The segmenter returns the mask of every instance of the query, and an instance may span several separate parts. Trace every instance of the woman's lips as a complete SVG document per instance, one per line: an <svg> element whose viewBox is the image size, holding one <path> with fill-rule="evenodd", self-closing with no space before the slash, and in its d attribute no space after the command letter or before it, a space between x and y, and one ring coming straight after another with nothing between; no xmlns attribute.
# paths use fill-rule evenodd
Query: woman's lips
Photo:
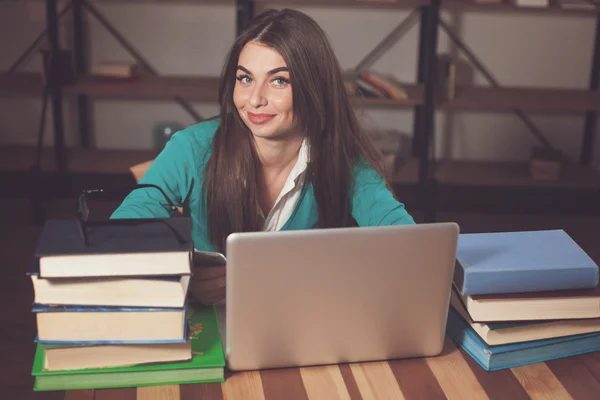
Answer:
<svg viewBox="0 0 600 400"><path fill-rule="evenodd" d="M271 114L256 114L248 112L248 117L250 121L254 124L258 124L258 125L267 123L269 121L275 117L275 115Z"/></svg>

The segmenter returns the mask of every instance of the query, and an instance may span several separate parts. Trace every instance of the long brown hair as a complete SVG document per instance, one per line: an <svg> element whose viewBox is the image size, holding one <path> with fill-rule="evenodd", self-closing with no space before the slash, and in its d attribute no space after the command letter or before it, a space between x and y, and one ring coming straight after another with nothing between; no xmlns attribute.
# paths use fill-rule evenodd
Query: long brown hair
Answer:
<svg viewBox="0 0 600 400"><path fill-rule="evenodd" d="M379 164L379 154L371 144L369 139L360 129L344 85L341 69L325 33L313 19L299 11L284 9L279 11L269 9L253 19L233 44L222 72L219 95L221 111L221 122L215 134L212 153L205 170L203 191L206 201L209 234L213 245L220 251L224 251L227 237L231 232L262 231L262 221L259 215L259 192L260 166L251 132L241 119L233 103L233 96L239 55L246 44L253 41L269 46L279 52L289 68L293 97L293 110L296 122L308 139L310 150L305 184L313 185L318 211L318 228L339 227L356 225L351 215L350 194L353 182L353 169L361 156L384 177Z"/></svg>

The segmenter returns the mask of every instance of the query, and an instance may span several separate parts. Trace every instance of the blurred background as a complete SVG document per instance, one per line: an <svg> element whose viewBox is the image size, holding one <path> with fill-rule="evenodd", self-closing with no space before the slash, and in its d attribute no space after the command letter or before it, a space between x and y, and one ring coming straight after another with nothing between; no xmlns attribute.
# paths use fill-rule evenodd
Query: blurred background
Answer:
<svg viewBox="0 0 600 400"><path fill-rule="evenodd" d="M563 207L567 198L581 201L582 197L598 199L599 182L595 172L600 166L600 140L595 140L600 97L597 92L597 45L598 4L588 0L507 0L443 0L434 4L427 0L358 0L234 1L230 0L158 1L88 1L92 9L75 2L82 18L76 18L75 6L61 14L70 1L0 1L0 94L0 167L4 172L30 168L38 135L42 105L40 84L35 81L43 71L43 50L52 48L47 36L28 56L15 63L48 25L47 4L56 3L58 19L57 40L64 57L66 81L61 87L64 140L71 173L128 174L128 167L152 158L171 132L217 114L216 85L228 48L247 19L267 8L293 7L312 16L327 32L341 65L351 77L365 70L393 82L401 92L397 99L385 93L368 93L368 83L349 82L359 116L394 169L389 173L409 202L421 206L428 201L443 207L476 208L483 211L502 208L487 201L515 189L513 207L536 211L541 199L557 198L556 207ZM428 102L419 68L427 65L427 53L436 56L437 73L430 81L435 96ZM53 147L55 128L51 98L45 113L43 146ZM145 79L153 75L126 49L128 44L161 78ZM533 153L539 147L552 151L535 159ZM76 72L78 47L83 61L82 72ZM44 160L54 169L52 153L46 151ZM572 210L581 211L582 205L574 203ZM595 90L589 89L595 71ZM501 88L494 90L489 77ZM470 92L473 87L491 90ZM463 45L449 39L453 34ZM110 29L124 39L119 42ZM432 136L423 144L427 131ZM533 197L535 204L524 204ZM87 147L89 152L74 152ZM418 175L424 164L427 171ZM594 204L586 212L595 212Z"/></svg>

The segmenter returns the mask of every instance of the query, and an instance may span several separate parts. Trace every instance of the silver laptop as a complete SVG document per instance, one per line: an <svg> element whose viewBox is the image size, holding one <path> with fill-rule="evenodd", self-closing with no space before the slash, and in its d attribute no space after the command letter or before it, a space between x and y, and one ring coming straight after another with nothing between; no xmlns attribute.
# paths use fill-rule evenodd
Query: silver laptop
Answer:
<svg viewBox="0 0 600 400"><path fill-rule="evenodd" d="M358 362L439 355L443 346L459 228L454 222L400 226L307 230L276 232L237 233L229 236L227 242L227 284L225 348L228 367L232 370L249 370Z"/></svg>

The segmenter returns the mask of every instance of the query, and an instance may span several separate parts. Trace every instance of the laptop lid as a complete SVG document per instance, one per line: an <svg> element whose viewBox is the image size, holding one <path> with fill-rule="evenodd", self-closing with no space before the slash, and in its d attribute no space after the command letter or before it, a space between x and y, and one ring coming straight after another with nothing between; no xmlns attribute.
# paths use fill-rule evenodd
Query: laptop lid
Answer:
<svg viewBox="0 0 600 400"><path fill-rule="evenodd" d="M226 356L230 370L242 370L330 364L437 355L442 351L454 267L459 226L453 222L413 225L268 232L238 233L229 236L227 242Z"/></svg>

